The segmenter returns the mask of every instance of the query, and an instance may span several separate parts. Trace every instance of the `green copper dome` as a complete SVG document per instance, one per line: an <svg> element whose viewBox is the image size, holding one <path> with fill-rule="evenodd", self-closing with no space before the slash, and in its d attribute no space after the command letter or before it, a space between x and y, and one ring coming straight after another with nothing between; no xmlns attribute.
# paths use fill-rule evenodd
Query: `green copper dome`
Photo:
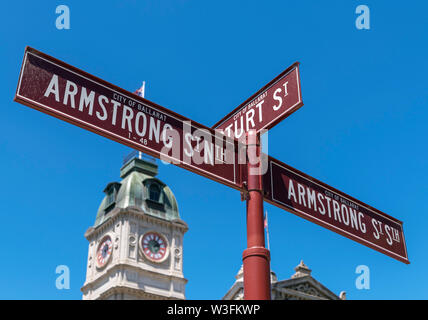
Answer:
<svg viewBox="0 0 428 320"><path fill-rule="evenodd" d="M180 219L177 203L175 197L170 188L161 181L155 177L158 171L157 164L153 161L149 161L137 158L132 158L120 169L122 181L118 182L110 182L103 191L106 195L102 201L98 211L94 227L98 226L110 218L109 212L116 208L139 207L144 213L166 220L171 220Z"/></svg>

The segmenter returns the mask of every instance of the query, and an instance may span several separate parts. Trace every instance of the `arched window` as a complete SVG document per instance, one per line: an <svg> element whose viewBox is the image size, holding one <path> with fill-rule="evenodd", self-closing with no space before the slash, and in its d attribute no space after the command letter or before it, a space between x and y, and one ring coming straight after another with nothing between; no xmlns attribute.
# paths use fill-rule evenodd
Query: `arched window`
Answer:
<svg viewBox="0 0 428 320"><path fill-rule="evenodd" d="M110 182L104 190L106 197L105 207L104 209L106 214L112 209L113 209L115 204L117 195L120 188L121 184L116 182L112 182L111 184Z"/></svg>
<svg viewBox="0 0 428 320"><path fill-rule="evenodd" d="M149 199L156 202L159 202L160 198L161 189L160 189L159 185L155 184L151 184L149 188Z"/></svg>

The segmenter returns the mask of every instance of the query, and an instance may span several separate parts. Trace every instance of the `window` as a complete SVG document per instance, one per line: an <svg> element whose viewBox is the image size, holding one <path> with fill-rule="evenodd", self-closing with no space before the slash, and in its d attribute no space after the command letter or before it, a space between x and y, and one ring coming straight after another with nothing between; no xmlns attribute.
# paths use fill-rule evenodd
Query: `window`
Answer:
<svg viewBox="0 0 428 320"><path fill-rule="evenodd" d="M160 188L157 184L151 184L149 188L149 199L156 202L159 202L160 198L161 189Z"/></svg>
<svg viewBox="0 0 428 320"><path fill-rule="evenodd" d="M107 196L107 202L106 206L110 206L115 200L115 191L112 187L109 191L109 192Z"/></svg>
<svg viewBox="0 0 428 320"><path fill-rule="evenodd" d="M113 182L108 184L106 188L105 187L104 192L106 195L106 200L105 207L104 209L106 214L115 207L114 206L114 205L117 199L116 198L121 185L122 184L115 182Z"/></svg>

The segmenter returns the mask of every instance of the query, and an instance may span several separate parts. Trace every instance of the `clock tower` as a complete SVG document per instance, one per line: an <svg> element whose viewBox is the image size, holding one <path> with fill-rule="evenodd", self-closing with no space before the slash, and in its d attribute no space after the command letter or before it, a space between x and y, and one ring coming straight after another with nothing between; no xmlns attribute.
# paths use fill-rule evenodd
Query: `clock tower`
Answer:
<svg viewBox="0 0 428 320"><path fill-rule="evenodd" d="M140 157L130 157L120 170L121 181L108 183L104 190L105 196L100 205L94 225L86 231L85 236L89 243L86 280L81 290L85 300L103 299L116 300L141 299L185 299L185 286L187 282L183 275L183 237L188 228L187 224L180 218L176 199L170 188L160 180L156 178L158 167L154 159L144 159Z"/></svg>

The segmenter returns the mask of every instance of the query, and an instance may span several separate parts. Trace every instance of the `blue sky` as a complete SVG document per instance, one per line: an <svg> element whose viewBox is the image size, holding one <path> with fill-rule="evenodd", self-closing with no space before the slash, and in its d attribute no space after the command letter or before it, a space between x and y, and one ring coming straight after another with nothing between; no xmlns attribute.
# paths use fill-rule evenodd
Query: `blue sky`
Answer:
<svg viewBox="0 0 428 320"><path fill-rule="evenodd" d="M146 80L146 98L209 127L295 61L299 60L304 107L269 131L269 153L276 158L404 222L404 230L411 264L407 265L268 204L272 267L280 280L290 277L301 258L313 271L313 276L337 294L346 290L349 299L428 299L426 285L428 206L426 180L428 97L427 84L428 56L426 15L428 4L422 1L235 1L149 1L20 1L4 4L0 27L2 72L0 78L0 154L2 207L1 212L2 230L0 276L0 299L81 299L80 289L85 278L88 243L83 234L93 223L106 183L119 179L119 169L129 148L21 105L13 100L25 46L28 45L133 92ZM186 288L187 299L219 299L228 291L241 264L242 251L246 248L245 206L237 191L177 167L160 165L159 176L175 193L182 217L190 227L184 241L184 274L189 281ZM71 30L57 30L55 9L58 4L67 4L71 12ZM71 290L56 290L56 265L66 265L70 268ZM371 15L370 30L357 30L355 8L361 4L368 5ZM358 290L355 286L357 265L367 265L370 269L370 290Z"/></svg>

